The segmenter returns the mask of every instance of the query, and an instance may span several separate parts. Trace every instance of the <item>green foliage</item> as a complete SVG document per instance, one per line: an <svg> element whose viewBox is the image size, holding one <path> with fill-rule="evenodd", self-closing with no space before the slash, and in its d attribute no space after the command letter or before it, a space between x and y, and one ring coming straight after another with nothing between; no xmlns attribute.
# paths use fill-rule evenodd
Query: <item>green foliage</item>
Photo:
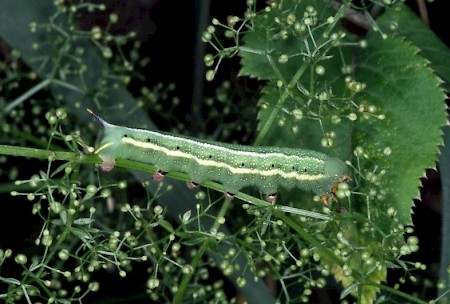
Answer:
<svg viewBox="0 0 450 304"><path fill-rule="evenodd" d="M442 144L442 128L446 122L444 94L439 85L440 81L427 66L426 60L416 54L416 50L413 46L399 38L391 36L384 39L377 33L367 36L368 47L360 54L356 77L364 79L368 88L361 95L361 99L370 104L374 105L384 113L385 117L382 121L366 121L355 126L354 138L356 144L364 147L364 152L370 160L380 167L378 174L384 172L374 184L379 185L385 194L383 201L387 202L379 207L392 206L398 213L400 224L411 224L412 199L419 197L420 178L424 176L425 169L434 167L438 150L438 145ZM414 157L413 163L409 157Z"/></svg>
<svg viewBox="0 0 450 304"><path fill-rule="evenodd" d="M134 78L142 78L138 71L148 60L139 57L138 43L125 52L134 34L116 35L107 30L117 21L117 15L110 14L108 26L82 30L76 26L77 16L105 10L105 6L82 1L37 3L29 1L4 1L0 6L0 34L13 49L0 70L1 141L0 154L43 159L30 175L16 158L2 158L0 177L7 181L1 188L9 205L25 201L28 209L23 211L39 221L39 227L28 227L33 243L17 252L0 243L0 298L10 303L19 301L69 303L89 302L109 286L96 275L104 273L125 281L144 268L144 278L132 283L141 289L132 295L137 302L190 302L235 301L239 293L252 302L310 302L316 288L329 288L330 277L342 285L341 299L355 298L358 303L393 302L395 297L409 302L424 303L419 299L386 284L389 269L400 269L414 282L413 272L425 270L425 264L407 261L407 256L418 250L419 243L410 225L413 203L426 168L434 167L441 139L441 129L446 123L444 96L439 77L448 80L448 50L401 4L390 7L376 23L366 18L372 28L363 39L344 27L350 8L361 17L368 17L367 8L359 8L346 3L336 10L325 1L299 0L271 1L261 10L250 0L243 18L230 17L225 25L215 18L202 37L215 51L205 56L206 80L214 80L225 57L241 56L240 76L259 79L257 133L251 135L254 107L233 96L229 82L215 88L216 96L205 99L209 115L201 124L200 137L223 139L236 134L244 134L244 141L254 137L254 144L306 148L323 151L346 160L353 172L352 181L338 185L335 201L323 206L309 194L298 191L282 192L277 206L239 192L231 203L212 190L224 191L218 183L208 182L194 193L172 179L188 181L189 177L179 172L170 172L164 183L148 182L153 166L122 160L112 174L97 173L92 164L100 162L97 156L90 155L98 128L84 110L89 106L115 124L155 129L145 112L149 111L166 121L172 131L186 133L186 122L173 115L183 103L176 95L176 86L141 87L135 98L124 89ZM272 293L263 281L276 282L278 289ZM19 267L20 271L13 273L5 271L7 264ZM226 281L233 283L235 291L226 288ZM12 11L20 11L22 18L15 18ZM409 31L408 24L414 24L414 32Z"/></svg>
<svg viewBox="0 0 450 304"><path fill-rule="evenodd" d="M253 16L250 28L244 35L241 50L242 64L241 74L266 80L259 103L259 132L255 144L270 144L321 149L347 160L354 169L354 194L343 203L346 209L366 216L353 218L339 229L348 244L364 250L353 256L359 250L352 247L351 262L343 267L334 261L330 263L336 278L355 292L363 303L373 302L378 287L362 286L359 277L344 273L363 269L365 280L380 283L386 279L387 261L398 263L395 250L408 254L409 250L401 245L404 225L410 225L414 198L418 198L420 182L426 169L435 166L439 146L442 142L442 128L446 122L444 96L439 79L415 47L402 38L380 32L370 32L363 40L347 32L340 24L346 5L335 13L325 4L312 1L285 1L272 4ZM386 11L379 26L395 24L394 30L413 18L401 4ZM431 41L423 25L414 21L420 31L414 31L415 41L419 43ZM364 270L365 261L359 257L373 254L381 264L376 267ZM438 43L425 45L429 50L438 49L444 53L436 59L441 62L449 52ZM389 249L385 252L378 249L381 244Z"/></svg>

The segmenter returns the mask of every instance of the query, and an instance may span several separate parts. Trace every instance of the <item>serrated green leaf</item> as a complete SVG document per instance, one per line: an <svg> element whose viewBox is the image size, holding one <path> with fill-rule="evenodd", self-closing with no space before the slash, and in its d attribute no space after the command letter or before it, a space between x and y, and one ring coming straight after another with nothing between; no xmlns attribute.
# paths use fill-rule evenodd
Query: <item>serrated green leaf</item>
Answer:
<svg viewBox="0 0 450 304"><path fill-rule="evenodd" d="M292 36L283 41L274 40L275 26L268 21L276 12L269 12L260 26L245 35L245 47L258 51L251 54L242 53L244 67L241 74L269 80L260 99L259 124L260 137L256 144L264 144L324 150L320 140L326 131L333 130L338 134L334 149L324 152L349 159L350 151L356 146L362 146L369 157L357 165L364 175L355 185L361 193L368 193L372 186L386 194L383 203L371 205L361 196L352 197L351 209L358 210L379 231L391 231L392 225L398 225L385 211L390 207L396 208L398 218L402 224L411 224L412 199L417 196L421 178L426 168L434 166L441 138L441 129L446 121L444 98L439 81L416 48L404 40L390 36L382 40L380 33L370 33L367 37L368 46L356 58L352 49L339 48L339 54L330 49L330 58L321 61L326 71L325 76L311 77L311 67L304 67L305 62L298 61L296 57L290 57L299 46L286 43ZM326 261L332 269L336 279L345 287L352 286L343 293L353 293L361 303L373 303L379 290L376 286L386 280L388 266L398 268L401 261L393 261L388 250L378 254L383 255L385 267L368 267L362 259L354 258L348 266L355 276L348 275L338 263ZM385 240L383 234L368 234L361 231L359 224L345 226L348 245L366 249L372 254ZM356 69L353 79L368 86L363 93L349 94L341 69L342 65L341 58L346 62L354 62ZM310 91L315 93L328 90L338 100L350 100L359 106L352 109L343 103L324 109L328 102L320 103ZM344 120L348 113L357 114L358 118L354 123L331 124L330 116L334 108L339 109L335 113ZM373 183L365 181L365 174L374 170L377 175L383 169L386 173ZM284 64L273 60L284 54L288 54L288 61ZM374 114L364 115L368 105L374 105L377 110ZM392 236L389 243L402 242L401 233ZM374 285L363 284L365 280L371 281ZM384 120L375 117L380 114L384 115ZM317 109L323 111L320 116ZM299 71L303 71L297 79Z"/></svg>
<svg viewBox="0 0 450 304"><path fill-rule="evenodd" d="M412 12L410 8L402 3L388 10L377 20L377 24L381 29L382 31L404 37L416 46L423 57L430 61L430 67L445 81L443 85L450 93L450 51L447 45L442 42L430 28L425 25L419 17Z"/></svg>
<svg viewBox="0 0 450 304"><path fill-rule="evenodd" d="M450 55L449 48L426 26L423 23L407 6L401 3L393 9L388 10L377 22L382 31L404 37L418 48L420 54L430 62L430 67L445 81L442 85L449 93L450 89ZM444 232L443 237L442 246L441 273L443 280L448 280L445 267L448 263L448 243L448 237ZM447 179L445 151L440 160L441 170L441 177L444 187ZM443 226L448 219L444 216L447 214L444 209ZM444 199L443 206L447 205L445 199L445 193L448 193L443 189ZM447 135L445 145L448 146L447 139Z"/></svg>
<svg viewBox="0 0 450 304"><path fill-rule="evenodd" d="M419 195L420 178L424 176L426 168L434 167L438 152L438 147L442 142L442 128L446 122L446 112L443 93L439 80L428 66L426 60L417 54L417 49L404 40L392 35L383 40L379 33L372 33L367 36L368 47L362 50L357 60L356 79L365 83L367 87L360 97L365 103L376 106L379 113L385 115L385 119L379 120L359 120L355 127L354 138L355 145L363 146L365 151L370 151L369 159L385 172L380 181L381 188L387 193L383 210L392 207L397 210L399 219L402 224L410 224L413 201Z"/></svg>

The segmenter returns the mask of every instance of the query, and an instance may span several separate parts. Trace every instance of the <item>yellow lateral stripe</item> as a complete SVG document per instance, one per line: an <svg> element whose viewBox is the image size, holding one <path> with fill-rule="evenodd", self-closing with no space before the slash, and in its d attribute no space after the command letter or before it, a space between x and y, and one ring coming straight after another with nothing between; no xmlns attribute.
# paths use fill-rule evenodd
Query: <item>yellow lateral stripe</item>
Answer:
<svg viewBox="0 0 450 304"><path fill-rule="evenodd" d="M112 143L114 142L110 142L106 143L99 147L94 151L94 154L97 154L106 148L114 144Z"/></svg>
<svg viewBox="0 0 450 304"><path fill-rule="evenodd" d="M172 150L147 142L143 142L135 140L129 137L124 137L120 140L125 143L133 146L160 152L168 156L173 157L177 157L194 160L196 163L210 167L224 168L228 170L234 174L258 174L264 176L280 176L287 179L294 179L302 181L308 181L319 180L327 177L323 174L312 175L297 173L299 172L285 172L280 169L259 170L255 169L245 168L236 168L224 163L219 162L211 160L200 159L194 155L177 150ZM262 154L255 153L254 154L260 155Z"/></svg>

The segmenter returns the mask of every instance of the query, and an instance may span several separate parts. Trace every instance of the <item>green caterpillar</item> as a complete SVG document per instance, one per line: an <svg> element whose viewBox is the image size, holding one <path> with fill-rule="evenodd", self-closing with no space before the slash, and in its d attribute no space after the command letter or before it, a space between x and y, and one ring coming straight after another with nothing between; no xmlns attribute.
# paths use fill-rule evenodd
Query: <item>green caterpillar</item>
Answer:
<svg viewBox="0 0 450 304"><path fill-rule="evenodd" d="M102 170L109 171L114 168L116 159L127 159L155 165L158 169L153 175L154 181L161 181L166 173L174 170L187 173L192 181L188 183L188 187L195 187L208 180L220 182L224 186L226 198L230 199L242 188L248 186L256 186L266 195L266 199L270 202L275 202L278 187L282 186L289 189L295 187L312 192L323 197L333 192L336 184L347 176L347 167L341 159L334 158L322 153L310 150L275 147L259 147L236 145L196 139L159 132L131 128L114 125L107 122L89 109L89 113L93 115L105 128L104 134L99 146L95 152L104 161L100 166Z"/></svg>

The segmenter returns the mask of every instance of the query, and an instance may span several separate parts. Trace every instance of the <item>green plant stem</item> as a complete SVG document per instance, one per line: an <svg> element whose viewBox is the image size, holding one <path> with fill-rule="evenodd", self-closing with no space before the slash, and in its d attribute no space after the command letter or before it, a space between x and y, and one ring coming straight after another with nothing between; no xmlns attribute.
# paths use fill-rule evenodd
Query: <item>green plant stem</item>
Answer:
<svg viewBox="0 0 450 304"><path fill-rule="evenodd" d="M301 237L309 243L314 246L322 258L323 257L329 260L334 262L342 267L344 265L344 261L343 261L338 257L330 250L324 246L315 238L310 234L303 229L293 218L286 214L279 211L274 211L275 216L276 216L280 219L295 231Z"/></svg>
<svg viewBox="0 0 450 304"><path fill-rule="evenodd" d="M384 285L376 283L373 283L369 281L370 282L364 282L364 285L367 285L376 287L382 290L384 290L400 297L406 300L408 300L408 304L409 303L428 304L429 302L421 300L414 296L403 292L397 289Z"/></svg>
<svg viewBox="0 0 450 304"><path fill-rule="evenodd" d="M193 271L184 274L173 302L174 304L182 303L185 292L192 277L193 272L194 273L198 266L209 245L210 240L204 242L198 250L191 263ZM220 210L212 227L212 230L217 231L220 226L219 219L222 217L224 217L231 205L231 201L226 199Z"/></svg>
<svg viewBox="0 0 450 304"><path fill-rule="evenodd" d="M58 236L55 243L48 246L49 252L45 257L45 260L41 262L38 270L35 275L32 271L26 272L21 281L21 285L27 285L29 276L39 285L43 287L41 278L44 271L49 270L44 266L49 264L50 262L57 253L62 247L62 245L65 241L68 236L71 232L74 218L74 213L67 212L67 220L64 226L64 229L61 235ZM69 210L75 209L75 196L70 195ZM49 297L53 296L52 295L48 288L43 288ZM16 287L20 289L20 286Z"/></svg>
<svg viewBox="0 0 450 304"><path fill-rule="evenodd" d="M10 193L11 191L22 192L28 192L33 191L34 188L29 184L23 183L18 184L14 182L9 182L11 183L1 183L0 186L0 193Z"/></svg>
<svg viewBox="0 0 450 304"><path fill-rule="evenodd" d="M63 161L69 161L90 164L101 163L102 161L97 155L60 151L56 151L41 149L22 147L4 145L0 145L0 155L5 155L25 157L41 159L50 159L54 161L58 160ZM116 166L118 167L137 170L152 173L156 172L156 167L152 165L129 160L124 160L120 159L116 161ZM300 209L283 206L275 206L275 209L283 212L296 214L323 220L329 220L329 217L319 213ZM243 201L262 208L267 208L272 207L272 204L244 193L238 192L234 196ZM190 181L189 175L179 172L174 171L169 173L165 176L167 177L183 181ZM221 192L225 192L225 188L221 184L210 181L202 183L202 186ZM4 188L0 188L0 192L6 190L11 191L10 187Z"/></svg>
<svg viewBox="0 0 450 304"><path fill-rule="evenodd" d="M44 80L27 91L14 100L5 107L3 111L7 114L9 112L22 103L27 100L32 96L46 87L51 83L51 79L46 79Z"/></svg>
<svg viewBox="0 0 450 304"><path fill-rule="evenodd" d="M98 156L91 155L77 154L73 152L56 151L41 149L23 147L3 145L0 145L0 155L7 155L12 156L27 157L41 159L50 159L55 160L78 161L86 163L92 163L101 162Z"/></svg>
<svg viewBox="0 0 450 304"><path fill-rule="evenodd" d="M47 148L48 150L47 144L40 139L33 135L27 132L23 131L20 130L14 127L10 129L9 134L10 134L12 138L21 139L27 141L27 143L31 143L36 147ZM57 149L61 147L59 147L52 145L49 147L52 149Z"/></svg>
<svg viewBox="0 0 450 304"><path fill-rule="evenodd" d="M287 98L290 94L290 90L295 86L305 71L309 66L309 65L305 63L299 68L287 86L277 103L269 118L265 121L260 130L256 139L255 140L254 145L258 146L261 145L266 135L270 129L275 124L274 122L279 112L282 108Z"/></svg>

